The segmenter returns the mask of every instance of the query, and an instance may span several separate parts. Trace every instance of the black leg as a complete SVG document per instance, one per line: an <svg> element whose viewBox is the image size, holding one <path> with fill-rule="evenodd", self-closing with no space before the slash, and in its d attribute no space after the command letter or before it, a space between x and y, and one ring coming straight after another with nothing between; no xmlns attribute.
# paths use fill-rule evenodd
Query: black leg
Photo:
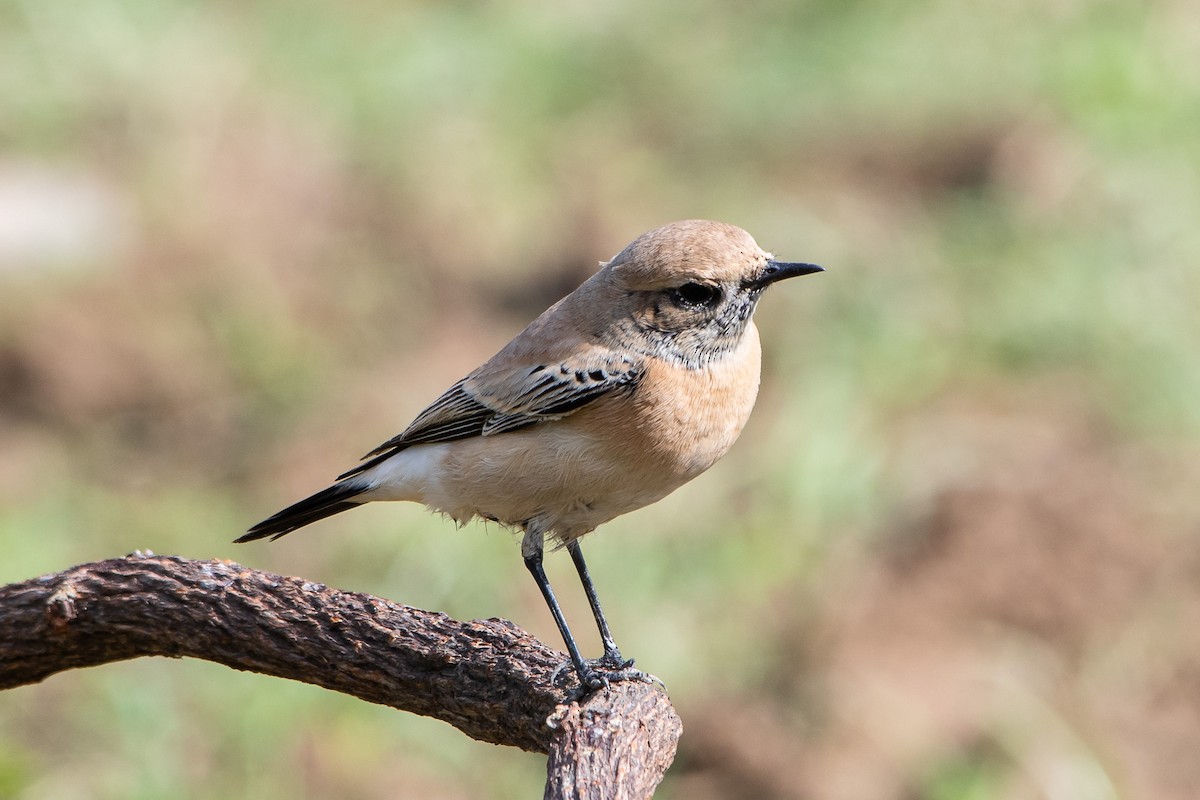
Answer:
<svg viewBox="0 0 1200 800"><path fill-rule="evenodd" d="M615 643L605 616L600 605L597 594L577 539L573 540L566 545L578 573L597 625L603 643L604 653L601 662L604 666L622 670L632 665L634 661L625 661Z"/></svg>
<svg viewBox="0 0 1200 800"><path fill-rule="evenodd" d="M581 684L585 691L599 687L603 684L584 660L572 635L543 568L543 550L539 534L536 548L531 546L530 537L527 531L523 548L524 562L538 586L563 638L571 660L575 668Z"/></svg>

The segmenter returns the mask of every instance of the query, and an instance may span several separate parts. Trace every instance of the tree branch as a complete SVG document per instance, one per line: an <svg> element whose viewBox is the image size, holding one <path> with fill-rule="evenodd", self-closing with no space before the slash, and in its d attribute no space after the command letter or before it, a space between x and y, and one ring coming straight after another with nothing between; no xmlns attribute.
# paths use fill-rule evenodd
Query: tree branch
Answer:
<svg viewBox="0 0 1200 800"><path fill-rule="evenodd" d="M144 656L194 657L245 670L301 681L448 722L475 739L549 754L546 798L649 798L674 757L681 724L662 689L647 683L625 682L612 685L575 704L550 679L563 657L508 621L499 619L463 621L363 594L343 592L297 578L272 575L230 562L138 555L88 564L0 589L0 690L39 681L60 671Z"/></svg>

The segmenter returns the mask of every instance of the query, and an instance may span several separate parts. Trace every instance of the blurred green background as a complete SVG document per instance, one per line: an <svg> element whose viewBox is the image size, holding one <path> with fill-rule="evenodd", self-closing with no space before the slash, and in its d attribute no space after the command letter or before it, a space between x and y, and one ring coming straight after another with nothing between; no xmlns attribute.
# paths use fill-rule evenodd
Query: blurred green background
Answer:
<svg viewBox="0 0 1200 800"><path fill-rule="evenodd" d="M247 525L326 484L642 231L675 219L701 216L740 224L780 258L825 263L828 274L779 287L759 308L766 363L758 410L735 450L712 471L661 503L607 525L585 548L622 649L668 684L686 729L661 798L1071 798L1193 798L1200 795L1200 117L1200 4L1071 0L744 3L184 2L2 0L0 29L0 583L141 549L245 563L468 618L506 616L557 646L558 637L508 532L476 524L461 530L413 505L376 506L338 517L269 546L230 544ZM70 673L0 695L0 798L468 798L538 796L544 759L471 741L447 726L303 686L192 661L145 660ZM550 570L589 652L599 651L567 558L555 556Z"/></svg>

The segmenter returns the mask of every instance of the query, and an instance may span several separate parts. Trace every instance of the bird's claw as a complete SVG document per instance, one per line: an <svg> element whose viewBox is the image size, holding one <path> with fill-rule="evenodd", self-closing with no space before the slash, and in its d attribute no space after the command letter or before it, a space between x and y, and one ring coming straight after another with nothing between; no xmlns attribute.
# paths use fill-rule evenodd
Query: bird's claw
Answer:
<svg viewBox="0 0 1200 800"><path fill-rule="evenodd" d="M610 651L606 651L604 655L591 663L601 669L607 671L620 672L628 670L634 665L634 659L624 659L619 651L614 649Z"/></svg>
<svg viewBox="0 0 1200 800"><path fill-rule="evenodd" d="M622 659L618 652L614 657L607 653L605 657L585 661L586 671L577 676L580 684L577 690L579 698L614 683L629 681L661 682L658 678L642 671L632 668L633 659ZM568 658L558 665L551 676L551 685L560 686L560 679L574 669L575 664Z"/></svg>

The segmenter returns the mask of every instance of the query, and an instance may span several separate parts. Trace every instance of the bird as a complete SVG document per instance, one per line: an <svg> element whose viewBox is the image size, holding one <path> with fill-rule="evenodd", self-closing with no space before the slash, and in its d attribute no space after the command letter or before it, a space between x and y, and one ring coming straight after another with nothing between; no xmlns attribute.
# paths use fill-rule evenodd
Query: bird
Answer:
<svg viewBox="0 0 1200 800"><path fill-rule="evenodd" d="M759 389L761 347L752 316L764 290L781 280L825 271L816 264L778 261L738 226L709 220L685 220L660 226L636 238L576 289L550 307L483 364L450 387L398 434L367 453L358 465L340 475L333 484L252 526L236 543L277 538L322 519L372 501L415 501L462 524L476 517L522 532L520 552L556 623L583 691L641 674L620 654L580 548L580 539L611 519L658 501L708 469L731 448L749 418ZM604 655L589 662L583 658L542 566L547 538L570 553L600 635Z"/></svg>

